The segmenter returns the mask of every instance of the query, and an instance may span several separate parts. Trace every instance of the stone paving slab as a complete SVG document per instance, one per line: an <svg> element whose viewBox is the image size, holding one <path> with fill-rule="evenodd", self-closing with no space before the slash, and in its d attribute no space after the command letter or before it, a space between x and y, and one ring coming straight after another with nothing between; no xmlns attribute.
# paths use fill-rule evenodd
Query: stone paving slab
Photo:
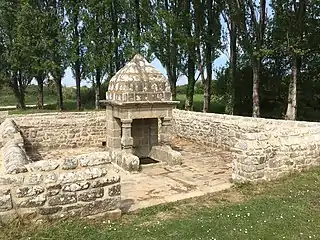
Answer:
<svg viewBox="0 0 320 240"><path fill-rule="evenodd" d="M182 153L182 165L176 166L169 166L162 163L146 165L142 166L142 171L138 173L131 173L127 172L115 165L121 177L121 183L122 207L124 212L131 211L159 204L166 203L199 196L227 189L232 185L229 180L231 177L231 163L232 159L231 154L222 150L203 146L184 139L174 138L172 148ZM63 159L67 157L99 151L103 151L102 148L88 147L84 148L56 149L44 150L40 150L36 152L30 152L29 155L33 160L52 159Z"/></svg>
<svg viewBox="0 0 320 240"><path fill-rule="evenodd" d="M118 170L121 177L123 211L133 211L142 208L148 207L159 204L172 202L189 198L201 196L210 193L224 190L230 188L232 184L230 183L231 173L231 157L230 153L221 150L204 147L186 140L175 138L173 142L173 148L179 149L182 154L183 162L181 166L165 166L156 164L149 168L145 166L140 173L129 173L122 170Z"/></svg>

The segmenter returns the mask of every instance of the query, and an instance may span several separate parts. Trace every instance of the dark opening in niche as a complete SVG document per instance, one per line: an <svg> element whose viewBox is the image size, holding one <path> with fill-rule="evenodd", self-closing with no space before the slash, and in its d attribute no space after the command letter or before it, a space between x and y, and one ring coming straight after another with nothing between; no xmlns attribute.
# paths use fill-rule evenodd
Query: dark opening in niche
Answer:
<svg viewBox="0 0 320 240"><path fill-rule="evenodd" d="M106 145L106 141L102 141L102 146L105 147Z"/></svg>
<svg viewBox="0 0 320 240"><path fill-rule="evenodd" d="M140 159L140 165L144 165L153 164L159 163L159 161L157 161L151 158L147 157L138 158Z"/></svg>

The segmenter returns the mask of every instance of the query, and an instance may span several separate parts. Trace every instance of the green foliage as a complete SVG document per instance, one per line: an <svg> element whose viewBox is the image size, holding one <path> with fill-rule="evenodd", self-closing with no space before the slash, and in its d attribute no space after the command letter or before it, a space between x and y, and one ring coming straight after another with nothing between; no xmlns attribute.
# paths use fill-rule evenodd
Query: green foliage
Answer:
<svg viewBox="0 0 320 240"><path fill-rule="evenodd" d="M1 104L19 105L23 108L25 96L26 103L34 103L37 93L36 88L28 89L32 77L46 76L44 97L46 102L52 104L53 99L57 97L57 89L67 67L72 67L77 78L78 87L80 81L91 81L95 87L100 85L95 82L106 80L101 86L101 98L103 99L107 90L107 81L127 62L139 51L149 60L158 58L166 70L173 90L180 75L187 75L188 85L176 87L178 95L188 95L187 103L192 105L192 98L195 93L194 109L200 111L203 104L197 97L204 94L210 74L202 74L195 84L194 76L208 71L216 58L227 46L227 40L221 37L225 30L225 24L221 24L221 11L229 28L231 21L237 23L237 40L238 44L235 82L233 87L229 75L229 64L216 71L217 81L211 81L212 103L215 107L209 111L219 112L222 107L229 104L230 95L235 89L235 114L252 115L252 97L253 59L262 60L259 70L259 97L262 117L283 118L287 106L289 83L292 79L292 61L296 56L300 62L297 85L297 93L298 119L311 120L319 120L319 63L320 42L318 42L320 29L320 1L298 1L272 0L270 6L275 13L268 16L265 29L260 29L265 25L257 24L260 20L254 18L260 3L249 0L242 6L242 2L232 0L224 1L201 0L197 1L141 0L68 1L0 0L0 86L6 90L11 87L10 96L3 95ZM81 88L82 100L91 104L95 96L93 89ZM76 97L73 89L63 89L64 99L74 101Z"/></svg>

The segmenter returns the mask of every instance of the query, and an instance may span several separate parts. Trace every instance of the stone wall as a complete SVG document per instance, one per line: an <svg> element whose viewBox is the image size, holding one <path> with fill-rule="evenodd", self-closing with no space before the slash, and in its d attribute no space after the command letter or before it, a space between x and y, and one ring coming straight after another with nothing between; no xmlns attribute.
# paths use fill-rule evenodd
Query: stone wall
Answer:
<svg viewBox="0 0 320 240"><path fill-rule="evenodd" d="M320 165L320 123L277 120L224 115L189 112L178 110L174 110L173 115L173 127L172 131L179 136L190 139L203 144L224 149L233 152L233 180L239 182L250 181L255 182L277 178L296 170Z"/></svg>
<svg viewBox="0 0 320 240"><path fill-rule="evenodd" d="M173 134L196 141L200 143L219 148L232 152L234 157L233 164L233 180L238 181L255 181L268 180L279 177L292 171L319 165L320 159L320 149L319 145L320 133L320 123L277 120L224 115L199 113L173 110ZM102 142L107 142L107 146L114 144L119 145L120 140L119 133L121 129L118 122L110 124L117 124L118 128L110 131L108 116L104 110L100 112L80 113L63 113L35 114L19 116L8 116L15 119L25 140L26 146L32 146L38 148L96 146L101 146Z"/></svg>
<svg viewBox="0 0 320 240"><path fill-rule="evenodd" d="M106 115L104 110L100 112L83 112L71 113L73 112L39 114L17 115L10 115L9 117L14 119L20 129L25 140L25 147L27 148L31 147L40 149L53 148L60 148L88 146L101 146L102 142L106 142Z"/></svg>
<svg viewBox="0 0 320 240"><path fill-rule="evenodd" d="M6 119L8 115L8 111L0 111L0 124Z"/></svg>
<svg viewBox="0 0 320 240"><path fill-rule="evenodd" d="M62 163L57 161L40 161L31 163L26 166L28 172L17 174L4 174L0 175L0 220L4 221L13 220L17 218L30 221L58 219L76 216L79 217L90 217L105 214L120 214L120 177L113 171L112 167L109 163L101 161L93 161L89 160L89 155L81 159L71 158Z"/></svg>
<svg viewBox="0 0 320 240"><path fill-rule="evenodd" d="M109 152L97 152L89 154L77 156L71 156L63 161L55 160L43 160L35 162L31 162L25 153L22 138L15 122L11 119L6 119L0 126L0 145L1 149L0 160L0 222L9 222L19 219L30 221L46 220L66 218L71 216L86 217L94 217L102 215L112 215L112 217L119 217L121 213L120 208L120 196L121 188L119 175L115 172L112 163L112 157Z"/></svg>
<svg viewBox="0 0 320 240"><path fill-rule="evenodd" d="M132 125L133 148L133 152L136 156L141 157L148 157L150 153L152 147L158 145L158 120L157 118L155 119L137 119L133 120Z"/></svg>

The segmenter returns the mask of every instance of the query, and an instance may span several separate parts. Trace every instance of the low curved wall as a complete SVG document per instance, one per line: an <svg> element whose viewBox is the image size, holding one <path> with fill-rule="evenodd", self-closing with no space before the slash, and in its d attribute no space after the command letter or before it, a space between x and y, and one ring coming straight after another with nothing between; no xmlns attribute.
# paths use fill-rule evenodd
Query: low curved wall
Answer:
<svg viewBox="0 0 320 240"><path fill-rule="evenodd" d="M178 110L174 110L173 115L173 132L179 136L193 140L203 144L228 150L233 153L233 172L232 177L234 181L239 182L249 181L254 182L274 179L293 171L320 165L320 123L291 121L255 118L206 113L190 112Z"/></svg>
<svg viewBox="0 0 320 240"><path fill-rule="evenodd" d="M28 158L24 148L24 141L16 124L12 119L6 119L0 126L0 146L2 149L2 157L4 169L5 173L12 174L22 173L27 171L25 165L30 162L29 158Z"/></svg>

